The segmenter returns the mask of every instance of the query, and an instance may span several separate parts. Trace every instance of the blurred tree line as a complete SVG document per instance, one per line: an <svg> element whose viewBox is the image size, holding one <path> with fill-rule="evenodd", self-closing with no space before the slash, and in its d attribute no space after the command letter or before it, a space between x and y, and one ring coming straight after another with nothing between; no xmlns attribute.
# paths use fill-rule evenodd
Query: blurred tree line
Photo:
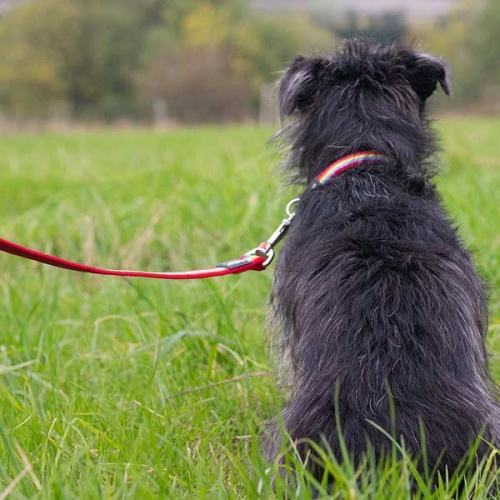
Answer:
<svg viewBox="0 0 500 500"><path fill-rule="evenodd" d="M277 79L277 71L297 52L312 48L319 51L331 49L334 44L334 36L306 16L277 17L267 16L263 18L249 9L245 0L47 0L31 0L10 11L0 22L0 113L23 117L50 117L56 112L75 119L149 118L157 102L165 106L164 113L170 119L185 122L198 122L254 119L259 86Z"/></svg>
<svg viewBox="0 0 500 500"><path fill-rule="evenodd" d="M112 120L118 118L144 119L159 115L180 122L236 121L255 119L260 87L276 80L279 70L298 52L330 52L339 38L366 33L384 40L413 38L400 15L392 14L369 18L350 12L342 18L303 14L265 14L250 9L246 0L30 0L9 11L0 21L0 114L24 118L61 116L76 119ZM463 0L458 8L436 24L424 24L414 28L413 39L424 39L426 47L451 60L460 83L457 92L458 102L468 102L481 98L497 85L500 75L500 60L498 56L500 7L498 0Z"/></svg>
<svg viewBox="0 0 500 500"><path fill-rule="evenodd" d="M440 55L450 63L452 70L452 80L454 92L454 104L458 107L479 107L481 111L500 113L500 25L500 0L461 0L453 10L445 17L433 23L423 23L414 27L412 34L414 40L422 40L421 47L426 50L431 50Z"/></svg>

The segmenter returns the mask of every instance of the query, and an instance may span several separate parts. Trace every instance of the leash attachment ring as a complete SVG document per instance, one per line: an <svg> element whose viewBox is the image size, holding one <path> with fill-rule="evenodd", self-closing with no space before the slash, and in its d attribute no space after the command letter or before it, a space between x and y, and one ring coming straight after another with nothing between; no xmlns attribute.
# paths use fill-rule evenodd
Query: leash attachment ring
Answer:
<svg viewBox="0 0 500 500"><path fill-rule="evenodd" d="M295 215L295 211L291 212L291 207L300 201L300 198L298 197L289 201L287 205L285 210L288 216L290 221L292 220Z"/></svg>

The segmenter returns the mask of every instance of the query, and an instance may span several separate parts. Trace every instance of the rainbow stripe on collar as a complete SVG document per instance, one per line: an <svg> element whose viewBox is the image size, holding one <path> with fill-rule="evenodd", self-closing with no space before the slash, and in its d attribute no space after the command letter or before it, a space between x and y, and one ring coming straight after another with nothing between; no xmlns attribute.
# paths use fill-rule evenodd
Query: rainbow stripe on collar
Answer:
<svg viewBox="0 0 500 500"><path fill-rule="evenodd" d="M344 157L331 164L316 177L311 184L309 188L316 188L326 184L331 179L346 170L366 163L379 163L391 159L391 157L383 153L372 151L368 151L366 152L356 153Z"/></svg>

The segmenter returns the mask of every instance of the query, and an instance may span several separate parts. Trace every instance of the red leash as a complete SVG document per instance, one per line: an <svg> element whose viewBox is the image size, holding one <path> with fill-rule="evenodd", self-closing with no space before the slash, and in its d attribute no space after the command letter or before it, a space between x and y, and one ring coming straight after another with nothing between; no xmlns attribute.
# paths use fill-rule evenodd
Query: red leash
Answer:
<svg viewBox="0 0 500 500"><path fill-rule="evenodd" d="M151 272L127 270L121 270L105 269L82 264L37 251L0 238L0 251L8 253L24 258L52 266L83 273L87 273L112 276L136 277L179 280L186 279L197 279L214 277L240 273L251 270L255 270L260 271L265 269L268 258L265 254L259 255L256 253L251 254L249 253L236 260L219 264L212 268L182 272Z"/></svg>
<svg viewBox="0 0 500 500"><path fill-rule="evenodd" d="M287 205L288 218L283 221L269 239L237 259L224 262L210 268L191 271L177 272L151 272L128 270L121 270L105 269L82 264L31 249L7 240L0 238L0 251L52 266L79 272L110 276L133 277L179 280L208 278L242 273L250 270L257 271L265 270L274 258L274 246L284 237L294 215L289 209L294 200Z"/></svg>

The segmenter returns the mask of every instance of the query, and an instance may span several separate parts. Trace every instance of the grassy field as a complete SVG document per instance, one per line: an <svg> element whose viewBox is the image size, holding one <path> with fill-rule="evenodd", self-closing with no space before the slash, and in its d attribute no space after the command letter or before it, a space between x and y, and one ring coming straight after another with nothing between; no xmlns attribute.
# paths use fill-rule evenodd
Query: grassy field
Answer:
<svg viewBox="0 0 500 500"><path fill-rule="evenodd" d="M0 499L8 498L257 498L259 479L263 479L263 499L272 496L257 449L258 435L264 422L278 411L280 403L265 342L266 301L273 271L189 283L88 276L42 266L0 253ZM101 132L0 137L0 236L75 260L101 266L154 270L200 268L238 256L267 237L283 216L283 208L291 193L284 192L276 168L278 159L266 141L273 131L246 127L159 132L141 131ZM460 226L463 239L473 248L477 265L490 286L490 321L489 342L493 372L500 381L500 210L499 119L453 119L439 124L445 150L443 172L438 182L450 211ZM331 464L340 498L405 498L412 480L411 464L405 461L380 468L370 464L362 481L356 471ZM424 498L450 498L454 482L431 494L422 483L418 488ZM289 492L290 497L309 498L302 484ZM470 479L481 497L483 476Z"/></svg>

